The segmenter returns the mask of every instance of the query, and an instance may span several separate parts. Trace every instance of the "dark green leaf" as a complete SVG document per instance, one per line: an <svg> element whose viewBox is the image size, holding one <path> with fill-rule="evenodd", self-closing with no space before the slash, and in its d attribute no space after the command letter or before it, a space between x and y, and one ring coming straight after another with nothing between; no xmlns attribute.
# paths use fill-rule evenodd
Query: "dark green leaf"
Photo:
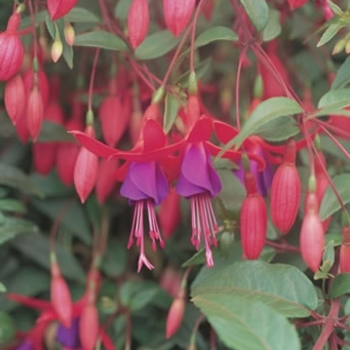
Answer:
<svg viewBox="0 0 350 350"><path fill-rule="evenodd" d="M103 258L101 266L101 270L109 277L113 277L114 278L119 276L123 274L127 267L127 252L125 246L119 241L113 238L109 238L108 241L107 249L106 253Z"/></svg>
<svg viewBox="0 0 350 350"><path fill-rule="evenodd" d="M268 22L264 30L263 29L262 37L264 41L268 41L272 40L278 36L280 34L281 30L280 17L280 13L276 10L273 9L269 9L269 17Z"/></svg>
<svg viewBox="0 0 350 350"><path fill-rule="evenodd" d="M318 43L317 42L317 47L319 47L325 44L333 38L343 26L343 25L339 23L334 23L336 24L331 24L322 35Z"/></svg>
<svg viewBox="0 0 350 350"><path fill-rule="evenodd" d="M322 200L319 212L320 217L322 221L329 217L336 212L341 208L341 206L333 190L330 185L329 185ZM349 188L350 178L350 174L341 174L336 176L332 179L334 184L337 189L340 196L344 204L345 205L350 202L350 192Z"/></svg>
<svg viewBox="0 0 350 350"><path fill-rule="evenodd" d="M350 273L344 273L337 275L334 279L330 289L329 296L332 298L336 298L345 294L350 293Z"/></svg>
<svg viewBox="0 0 350 350"><path fill-rule="evenodd" d="M328 91L327 93L323 95L319 101L318 106L318 108L327 109L327 110L334 109L332 110L338 109L338 110L348 106L350 106L350 88L343 88L341 89L336 89Z"/></svg>
<svg viewBox="0 0 350 350"><path fill-rule="evenodd" d="M19 235L24 234L38 233L39 231L38 227L33 223L30 221L20 218L5 217L5 222L0 225L0 244L2 244L7 241Z"/></svg>
<svg viewBox="0 0 350 350"><path fill-rule="evenodd" d="M9 199L0 199L0 211L12 212L19 213L26 213L27 209L25 205L21 202L19 200L11 199L7 198Z"/></svg>
<svg viewBox="0 0 350 350"><path fill-rule="evenodd" d="M165 99L165 106L164 117L163 128L165 133L168 133L171 129L176 119L180 105L178 100L173 94L169 93L167 93Z"/></svg>
<svg viewBox="0 0 350 350"><path fill-rule="evenodd" d="M50 269L50 260L49 258L50 246L48 237L40 234L27 234L25 235L18 236L10 242L12 246L18 250L24 255L47 269ZM56 241L55 248L61 271L64 276L80 283L85 284L86 280L85 277L85 273L72 253L68 251L60 244Z"/></svg>
<svg viewBox="0 0 350 350"><path fill-rule="evenodd" d="M260 32L265 28L268 22L269 18L269 8L265 0L240 0L240 1L243 5L250 19L254 25L257 31Z"/></svg>
<svg viewBox="0 0 350 350"><path fill-rule="evenodd" d="M32 182L28 176L18 169L9 165L0 162L0 184L12 187L30 195L42 196L41 192Z"/></svg>
<svg viewBox="0 0 350 350"><path fill-rule="evenodd" d="M137 59L144 60L154 59L160 57L164 55L173 49L179 42L181 38L175 38L171 32L167 30L163 30L165 31L160 31L155 33L148 36L136 50L135 55Z"/></svg>
<svg viewBox="0 0 350 350"><path fill-rule="evenodd" d="M331 86L331 89L337 89L342 88L347 84L350 82L350 57L347 57L346 59L340 67L337 72L334 80Z"/></svg>
<svg viewBox="0 0 350 350"><path fill-rule="evenodd" d="M12 317L6 313L2 311L0 311L0 346L6 346L10 342L15 338L16 330L16 326L14 321Z"/></svg>
<svg viewBox="0 0 350 350"><path fill-rule="evenodd" d="M31 174L30 178L32 182L36 185L46 198L47 197L55 196L60 197L66 196L74 193L74 189L71 187L66 187L60 180L56 172L52 171L51 173L45 176L40 175L36 173Z"/></svg>
<svg viewBox="0 0 350 350"><path fill-rule="evenodd" d="M116 36L108 32L104 31L93 31L95 32L90 32L77 35L75 39L74 46L81 46L88 47L99 48L116 51L126 51L128 50L127 46L123 40Z"/></svg>
<svg viewBox="0 0 350 350"><path fill-rule="evenodd" d="M85 214L82 205L76 201L74 202L70 201L65 198L61 199L56 197L55 199L37 200L33 200L32 203L38 210L47 215L52 219L55 220L58 214L62 211L65 206L69 205L61 222L61 226L62 225L74 235L80 239L86 244L89 245L92 243L91 232L86 215Z"/></svg>
<svg viewBox="0 0 350 350"><path fill-rule="evenodd" d="M68 134L66 130L63 126L53 122L48 121L44 121L38 138L38 142L52 142L59 141L70 142L74 142L74 137L70 134Z"/></svg>
<svg viewBox="0 0 350 350"><path fill-rule="evenodd" d="M254 134L259 133L260 130L264 128L266 124L270 122L279 118L303 112L302 107L295 101L286 97L274 97L264 101L256 107L249 118L244 124L239 134L225 146L222 152L218 156L226 150L230 148L234 145L237 150L248 136Z"/></svg>
<svg viewBox="0 0 350 350"><path fill-rule="evenodd" d="M238 35L231 29L227 27L221 26L215 26L217 27L212 27L208 29L204 32L199 35L195 41L195 47L198 48L206 45L213 42L220 40L230 41L234 42L238 40Z"/></svg>
<svg viewBox="0 0 350 350"><path fill-rule="evenodd" d="M309 310L314 310L317 306L317 297L315 289L309 279L299 270L292 266L277 264L273 265L262 261L245 261L222 266L214 266L214 268L209 270L202 269L192 285L191 290L192 297L197 297L206 294L218 293L238 296L246 299L250 301L259 301L264 303L287 317L305 317L309 316Z"/></svg>
<svg viewBox="0 0 350 350"><path fill-rule="evenodd" d="M88 10L84 8L80 7L74 7L64 18L70 22L76 23L81 22L85 22L98 23L101 21L100 20L95 14Z"/></svg>
<svg viewBox="0 0 350 350"><path fill-rule="evenodd" d="M219 293L212 294L206 293L193 298L193 302L198 306L208 319L221 339L230 349L243 350L282 350L296 350L301 348L298 335L295 328L290 324L286 318L272 309L260 302L240 298L235 295L230 295Z"/></svg>
<svg viewBox="0 0 350 350"><path fill-rule="evenodd" d="M115 8L115 17L124 21L127 19L129 9L131 4L131 0L119 0Z"/></svg>

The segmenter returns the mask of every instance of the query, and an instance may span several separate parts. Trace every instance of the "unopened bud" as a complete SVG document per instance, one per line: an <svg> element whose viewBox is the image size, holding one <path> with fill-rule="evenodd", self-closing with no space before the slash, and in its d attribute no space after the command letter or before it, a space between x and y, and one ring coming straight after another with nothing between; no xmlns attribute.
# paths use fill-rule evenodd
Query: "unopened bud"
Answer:
<svg viewBox="0 0 350 350"><path fill-rule="evenodd" d="M51 57L54 63L56 63L62 55L63 51L63 45L61 40L60 39L56 39L53 43L51 49Z"/></svg>
<svg viewBox="0 0 350 350"><path fill-rule="evenodd" d="M175 299L174 300L171 306L167 317L166 326L166 338L168 339L172 337L178 330L181 324L184 315L185 307L185 299L180 297L179 297Z"/></svg>
<svg viewBox="0 0 350 350"><path fill-rule="evenodd" d="M75 32L73 26L68 22L66 22L65 25L64 29L64 33L65 39L67 43L69 46L73 46L75 41Z"/></svg>
<svg viewBox="0 0 350 350"><path fill-rule="evenodd" d="M344 39L340 39L335 45L332 52L332 55L335 55L339 53L344 50L345 46L347 45L347 41Z"/></svg>

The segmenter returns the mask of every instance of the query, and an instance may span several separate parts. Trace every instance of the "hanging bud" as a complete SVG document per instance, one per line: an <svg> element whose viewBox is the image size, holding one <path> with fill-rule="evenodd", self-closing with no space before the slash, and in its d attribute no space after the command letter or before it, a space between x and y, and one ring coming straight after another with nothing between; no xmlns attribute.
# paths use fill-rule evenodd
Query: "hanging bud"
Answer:
<svg viewBox="0 0 350 350"><path fill-rule="evenodd" d="M4 95L4 101L6 110L14 126L16 124L18 119L22 116L25 110L26 100L23 80L21 75L17 74L7 81L5 86Z"/></svg>
<svg viewBox="0 0 350 350"><path fill-rule="evenodd" d="M160 227L164 237L168 239L172 236L179 224L181 220L181 216L180 197L173 187L167 196L160 205L159 212L159 221Z"/></svg>
<svg viewBox="0 0 350 350"><path fill-rule="evenodd" d="M289 6L292 11L296 10L296 9L301 7L305 5L308 1L309 0L288 0L288 2Z"/></svg>
<svg viewBox="0 0 350 350"><path fill-rule="evenodd" d="M55 39L52 45L51 50L51 57L53 62L56 63L62 55L63 51L63 45L61 40L59 39Z"/></svg>
<svg viewBox="0 0 350 350"><path fill-rule="evenodd" d="M118 142L122 136L128 124L130 115L123 113L123 109L119 98L115 96L107 96L102 102L99 111L99 117L101 122L103 138L110 147L115 147Z"/></svg>
<svg viewBox="0 0 350 350"><path fill-rule="evenodd" d="M112 191L116 183L115 178L115 173L118 167L118 161L116 160L102 159L99 165L98 174L96 185L96 194L99 204L103 204Z"/></svg>
<svg viewBox="0 0 350 350"><path fill-rule="evenodd" d="M188 99L187 108L186 123L187 129L191 129L193 126L198 120L200 116L200 107L199 100L197 95L190 95Z"/></svg>
<svg viewBox="0 0 350 350"><path fill-rule="evenodd" d="M214 11L215 5L215 0L205 0L202 6L202 11L204 15L204 16L208 22L209 22L212 17Z"/></svg>
<svg viewBox="0 0 350 350"><path fill-rule="evenodd" d="M65 22L64 31L64 36L66 41L69 46L73 46L75 41L75 32L73 27L70 22Z"/></svg>
<svg viewBox="0 0 350 350"><path fill-rule="evenodd" d="M315 272L319 269L322 258L323 251L324 245L324 234L322 224L319 217L318 210L319 205L316 194L313 192L309 192L306 199L305 208L304 218L302 224L300 235L300 244L301 254L307 266L314 272Z"/></svg>
<svg viewBox="0 0 350 350"><path fill-rule="evenodd" d="M166 338L168 339L170 338L177 332L181 325L183 319L185 308L185 299L181 297L176 297L178 298L175 298L172 304L168 313L166 324Z"/></svg>
<svg viewBox="0 0 350 350"><path fill-rule="evenodd" d="M135 49L142 43L146 36L148 31L150 18L148 0L133 0L128 13L127 24L129 37L132 48Z"/></svg>
<svg viewBox="0 0 350 350"><path fill-rule="evenodd" d="M243 202L240 216L241 234L241 238L243 251L246 258L251 260L258 259L265 243L267 230L267 213L266 204L262 196L259 194L255 178L251 172L245 172L245 183L247 195Z"/></svg>
<svg viewBox="0 0 350 350"><path fill-rule="evenodd" d="M296 145L293 139L287 143L283 162L277 170L272 181L271 194L271 214L273 223L283 234L287 234L293 225L297 215L298 211L301 194L301 181L295 164L296 150Z"/></svg>
<svg viewBox="0 0 350 350"><path fill-rule="evenodd" d="M24 55L24 51L22 43L17 32L18 26L19 28L21 18L20 14L16 12L10 16L5 32L0 33L0 81L6 81L14 76L19 70L23 60Z"/></svg>
<svg viewBox="0 0 350 350"><path fill-rule="evenodd" d="M56 260L54 256L51 261L51 301L59 320L65 327L70 328L72 319L72 301L69 289L66 282L61 275L60 269Z"/></svg>
<svg viewBox="0 0 350 350"><path fill-rule="evenodd" d="M178 1L170 0L163 0L163 9L164 19L168 29L172 32L175 37L179 36L185 28L189 23L195 6L196 0L176 0Z"/></svg>
<svg viewBox="0 0 350 350"><path fill-rule="evenodd" d="M97 342L99 331L99 318L97 309L95 304L89 301L83 308L82 313L80 318L79 329L80 339L82 347L82 350L94 350Z"/></svg>
<svg viewBox="0 0 350 350"><path fill-rule="evenodd" d="M26 114L24 112L18 119L15 126L17 134L23 144L24 144L28 141L30 136L27 126L26 118Z"/></svg>
<svg viewBox="0 0 350 350"><path fill-rule="evenodd" d="M37 173L43 176L47 175L51 171L54 166L55 162L56 148L57 150L56 144L51 142L45 143L40 142L33 144L33 155L34 167Z"/></svg>
<svg viewBox="0 0 350 350"><path fill-rule="evenodd" d="M98 157L83 147L81 147L77 158L74 170L74 185L82 203L84 203L96 184L98 172ZM92 126L87 126L86 132L89 136L94 137L94 130Z"/></svg>
<svg viewBox="0 0 350 350"><path fill-rule="evenodd" d="M49 14L52 20L56 20L64 16L75 6L78 1L79 0L47 0L47 5Z"/></svg>
<svg viewBox="0 0 350 350"><path fill-rule="evenodd" d="M341 273L350 273L350 227L347 221L347 223L342 228L342 244L340 250L340 269ZM344 221L343 224L344 225Z"/></svg>
<svg viewBox="0 0 350 350"><path fill-rule="evenodd" d="M36 141L39 135L43 120L43 115L44 111L43 100L37 85L35 85L29 95L27 103L27 124L28 130L34 142Z"/></svg>

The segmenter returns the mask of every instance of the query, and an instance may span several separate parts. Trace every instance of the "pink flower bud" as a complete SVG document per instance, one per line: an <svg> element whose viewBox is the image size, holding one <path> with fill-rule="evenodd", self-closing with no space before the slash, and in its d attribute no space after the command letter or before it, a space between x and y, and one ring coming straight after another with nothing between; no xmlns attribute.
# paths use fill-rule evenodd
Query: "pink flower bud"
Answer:
<svg viewBox="0 0 350 350"><path fill-rule="evenodd" d="M127 24L130 42L133 49L135 49L142 43L146 36L148 31L150 18L148 0L133 0L128 13Z"/></svg>
<svg viewBox="0 0 350 350"><path fill-rule="evenodd" d="M79 0L47 0L47 5L49 14L52 20L56 20L64 16L75 6L78 1Z"/></svg>
<svg viewBox="0 0 350 350"><path fill-rule="evenodd" d="M70 328L71 324L72 316L72 301L69 289L67 284L61 275L60 270L58 264L55 262L51 264L51 274L52 278L51 283L51 301L54 308L57 314L59 320L65 327Z"/></svg>
<svg viewBox="0 0 350 350"><path fill-rule="evenodd" d="M25 144L28 140L30 136L27 126L26 118L26 114L24 112L18 119L15 126L17 134L23 144Z"/></svg>
<svg viewBox="0 0 350 350"><path fill-rule="evenodd" d="M23 60L24 55L24 51L23 46L18 34L16 32L19 26L21 18L19 13L14 13L9 19L6 31L0 34L0 81L5 81L9 79L15 75L19 70Z"/></svg>
<svg viewBox="0 0 350 350"><path fill-rule="evenodd" d="M107 96L103 101L99 109L99 116L101 123L103 136L107 144L112 147L116 147L115 146L122 136L128 124L129 119L129 115L122 112L124 112L119 98L114 96Z"/></svg>
<svg viewBox="0 0 350 350"><path fill-rule="evenodd" d="M96 194L99 204L103 204L112 191L114 187L116 182L115 178L115 174L118 167L118 161L114 160L102 159L99 165L98 175L96 185Z"/></svg>
<svg viewBox="0 0 350 350"><path fill-rule="evenodd" d="M192 14L194 10L196 1L194 0L176 0L178 1L170 0L163 0L163 9L164 19L168 29L172 32L175 37L179 36L188 24L191 18Z"/></svg>
<svg viewBox="0 0 350 350"><path fill-rule="evenodd" d="M258 192L255 177L249 172L245 172L245 182L247 193L247 195L243 202L240 217L241 237L243 252L247 259L258 259L265 243L267 230L267 213L266 204L262 196Z"/></svg>
<svg viewBox="0 0 350 350"><path fill-rule="evenodd" d="M185 302L184 298L180 297L177 297L173 302L168 313L166 324L166 338L168 339L172 337L178 330L182 322L184 314L185 308Z"/></svg>
<svg viewBox="0 0 350 350"><path fill-rule="evenodd" d="M75 41L75 32L73 26L68 22L66 22L64 28L64 33L65 39L67 43L69 46L73 46Z"/></svg>
<svg viewBox="0 0 350 350"><path fill-rule="evenodd" d="M168 193L168 194L161 204L159 210L159 221L160 227L164 237L168 239L171 237L178 226L180 222L181 218L180 197L177 193L174 188Z"/></svg>
<svg viewBox="0 0 350 350"><path fill-rule="evenodd" d="M81 147L77 158L74 170L74 185L82 203L84 203L96 184L98 172L98 157L83 147ZM86 129L86 133L90 136L94 136L94 129L89 125Z"/></svg>
<svg viewBox="0 0 350 350"><path fill-rule="evenodd" d="M42 68L39 68L39 72L37 73L36 73L31 69L26 72L23 77L24 84L26 95L28 96L33 88L34 85L37 85L40 91L42 98L44 110L45 110L48 104L49 100L49 84L48 79L46 74Z"/></svg>
<svg viewBox="0 0 350 350"><path fill-rule="evenodd" d="M37 86L34 86L32 90L29 95L27 103L27 124L28 130L33 140L36 141L39 135L43 120L43 116L44 110L43 100L40 92Z"/></svg>
<svg viewBox="0 0 350 350"><path fill-rule="evenodd" d="M286 146L286 149L283 163L281 165L277 170L272 181L271 194L271 214L274 225L284 234L288 233L295 221L298 211L301 194L301 181L297 169L295 165L296 147L294 140L290 140Z"/></svg>
<svg viewBox="0 0 350 350"><path fill-rule="evenodd" d="M305 262L310 269L314 272L318 271L322 258L323 251L324 245L324 233L321 221L320 220L318 212L318 202L317 197L315 193L309 193L306 198L304 219L303 220L300 235L300 244L301 254Z"/></svg>
<svg viewBox="0 0 350 350"><path fill-rule="evenodd" d="M193 125L197 122L200 116L200 107L199 100L197 95L190 95L188 99L187 108L186 122L186 126L190 129L191 129Z"/></svg>
<svg viewBox="0 0 350 350"><path fill-rule="evenodd" d="M340 269L341 273L350 273L350 245L348 245L342 244L340 250Z"/></svg>
<svg viewBox="0 0 350 350"><path fill-rule="evenodd" d="M56 152L57 148L57 144L49 142L47 143L39 143L41 142L33 144L33 152L34 168L39 174L44 176L48 174L53 168L55 164Z"/></svg>
<svg viewBox="0 0 350 350"><path fill-rule="evenodd" d="M99 318L97 309L94 303L88 302L84 307L80 318L79 329L80 339L82 347L82 350L94 350L98 338L99 330Z"/></svg>
<svg viewBox="0 0 350 350"><path fill-rule="evenodd" d="M26 100L24 85L21 75L17 74L7 81L5 86L4 97L4 101L6 110L14 126L18 120L23 114L25 110Z"/></svg>

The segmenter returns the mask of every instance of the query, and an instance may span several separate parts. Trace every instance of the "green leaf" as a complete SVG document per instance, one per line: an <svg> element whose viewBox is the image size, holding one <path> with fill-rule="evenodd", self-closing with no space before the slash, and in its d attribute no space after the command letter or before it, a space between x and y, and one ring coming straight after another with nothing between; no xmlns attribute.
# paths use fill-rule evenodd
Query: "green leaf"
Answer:
<svg viewBox="0 0 350 350"><path fill-rule="evenodd" d="M167 30L163 30L155 33L147 37L135 51L135 55L137 59L144 60L154 59L160 57L164 55L173 49L179 42L181 38L175 38L171 32Z"/></svg>
<svg viewBox="0 0 350 350"><path fill-rule="evenodd" d="M106 253L103 258L101 265L101 270L109 277L115 278L122 275L126 271L127 265L127 252L124 245L119 241L113 238L109 238L108 241L107 249Z"/></svg>
<svg viewBox="0 0 350 350"><path fill-rule="evenodd" d="M342 13L344 13L340 7L331 1L329 0L327 0L327 2L332 11L333 12L337 15L340 16L344 14Z"/></svg>
<svg viewBox="0 0 350 350"><path fill-rule="evenodd" d="M220 338L229 349L244 350L297 350L301 348L298 335L296 329L290 324L286 318L272 309L260 302L238 298L234 295L227 295L220 293L211 294L207 293L193 298L193 302L198 306L208 319Z"/></svg>
<svg viewBox="0 0 350 350"><path fill-rule="evenodd" d="M230 41L234 42L238 40L238 35L231 29L227 27L221 26L215 26L217 27L212 27L208 29L199 35L195 41L195 48L198 48L206 45L215 41L221 40Z"/></svg>
<svg viewBox="0 0 350 350"><path fill-rule="evenodd" d="M34 195L42 197L41 191L33 183L27 175L17 168L0 162L0 184L8 186L19 190L20 191L29 195Z"/></svg>
<svg viewBox="0 0 350 350"><path fill-rule="evenodd" d="M49 238L41 234L28 234L24 235L18 236L9 243L24 255L49 270L50 268L50 261L49 257L50 247ZM86 284L86 277L84 271L72 253L68 251L60 244L56 241L55 249L62 274L66 277L83 284Z"/></svg>
<svg viewBox="0 0 350 350"><path fill-rule="evenodd" d="M6 349L6 345L14 340L16 332L16 325L12 317L6 313L2 311L0 311L0 345L2 349L5 346Z"/></svg>
<svg viewBox="0 0 350 350"><path fill-rule="evenodd" d="M24 234L34 233L38 233L39 231L38 227L33 223L30 221L20 218L5 217L5 222L0 225L0 244L2 244L7 241L19 235Z"/></svg>
<svg viewBox="0 0 350 350"><path fill-rule="evenodd" d="M39 22L41 22L45 21L46 17L49 16L47 11L45 10L35 14L33 18L34 21L37 26ZM19 30L22 30L32 26L32 17L30 16L26 17L24 17L21 21L20 25Z"/></svg>
<svg viewBox="0 0 350 350"><path fill-rule="evenodd" d="M53 122L48 121L44 121L37 142L54 142L58 141L69 142L74 142L74 137L70 134L68 134L66 130L63 126Z"/></svg>
<svg viewBox="0 0 350 350"><path fill-rule="evenodd" d="M336 24L331 24L326 30L321 37L318 43L317 42L317 47L319 47L325 44L333 38L343 26L343 25L339 23L334 23Z"/></svg>
<svg viewBox="0 0 350 350"><path fill-rule="evenodd" d="M55 199L36 200L32 200L32 204L41 212L47 215L54 221L57 217L57 216L66 205L69 205L64 216L61 221L61 225L71 232L74 235L87 245L91 245L92 241L91 234L91 230L89 226L87 218L83 209L82 205L76 201L69 204L67 198L59 199L61 198L53 198Z"/></svg>
<svg viewBox="0 0 350 350"><path fill-rule="evenodd" d="M178 99L172 94L171 93L167 93L165 99L165 104L164 119L163 128L165 133L167 134L171 129L177 117L180 106Z"/></svg>
<svg viewBox="0 0 350 350"><path fill-rule="evenodd" d="M60 197L69 195L74 194L74 189L71 187L66 187L61 181L58 176L56 171L53 171L47 175L43 176L39 174L35 173L31 174L30 178L32 182L36 185L46 198L47 197L53 196Z"/></svg>
<svg viewBox="0 0 350 350"><path fill-rule="evenodd" d="M116 51L127 51L128 48L124 41L118 37L108 32L104 31L94 31L77 35L75 39L74 46L79 46L99 48Z"/></svg>
<svg viewBox="0 0 350 350"><path fill-rule="evenodd" d="M348 56L341 66L339 68L337 72L334 80L331 86L331 89L337 89L342 88L347 84L350 82L350 56Z"/></svg>
<svg viewBox="0 0 350 350"><path fill-rule="evenodd" d="M261 32L266 26L268 22L269 18L269 8L265 0L240 0L253 24L258 32Z"/></svg>
<svg viewBox="0 0 350 350"><path fill-rule="evenodd" d="M201 61L195 65L196 78L198 80L202 79L205 74L207 74L210 69L212 69L212 57L209 57ZM176 84L180 85L184 89L188 87L189 76L190 74L190 70L179 76L176 80Z"/></svg>
<svg viewBox="0 0 350 350"><path fill-rule="evenodd" d="M115 17L121 20L126 21L131 3L131 0L119 0L115 8Z"/></svg>
<svg viewBox="0 0 350 350"><path fill-rule="evenodd" d="M341 206L334 192L330 185L329 185L326 191L322 200L319 212L320 218L322 221L329 217L336 212L341 208ZM342 174L335 176L332 180L344 204L345 205L350 202L350 193L349 188L350 174Z"/></svg>
<svg viewBox="0 0 350 350"><path fill-rule="evenodd" d="M332 298L336 298L345 294L350 293L350 273L344 273L337 275L334 279L331 285L329 296Z"/></svg>
<svg viewBox="0 0 350 350"><path fill-rule="evenodd" d="M318 108L323 109L331 110L340 109L345 107L350 106L350 88L340 88L342 89L337 89L331 90L324 94L320 99L318 104Z"/></svg>
<svg viewBox="0 0 350 350"><path fill-rule="evenodd" d="M281 264L271 264L261 261L242 261L244 262L233 263L222 266L216 266L212 269L202 269L191 286L191 294L193 298L206 294L218 293L237 296L252 302L257 301L262 302L287 317L305 317L309 316L309 310L315 310L317 306L317 296L314 287L308 278L299 270L295 267Z"/></svg>
<svg viewBox="0 0 350 350"><path fill-rule="evenodd" d="M8 199L0 199L0 211L11 212L18 213L22 213L22 214L26 213L27 209L25 205L21 202L19 200L7 198Z"/></svg>
<svg viewBox="0 0 350 350"><path fill-rule="evenodd" d="M100 19L92 12L84 8L80 7L75 7L70 10L70 12L64 18L70 22L77 23L82 22L99 23Z"/></svg>
<svg viewBox="0 0 350 350"><path fill-rule="evenodd" d="M268 22L265 28L262 33L262 37L265 42L272 40L278 36L281 32L280 15L278 11L273 9L269 9L269 17Z"/></svg>
<svg viewBox="0 0 350 350"><path fill-rule="evenodd" d="M274 97L264 101L256 107L249 118L244 124L239 134L224 147L222 153L226 150L230 148L234 145L237 150L248 136L258 133L261 129L264 130L265 125L270 122L279 118L303 112L303 108L299 104L293 100L286 97Z"/></svg>
<svg viewBox="0 0 350 350"><path fill-rule="evenodd" d="M7 290L5 286L1 283L0 284L0 293L5 293Z"/></svg>

